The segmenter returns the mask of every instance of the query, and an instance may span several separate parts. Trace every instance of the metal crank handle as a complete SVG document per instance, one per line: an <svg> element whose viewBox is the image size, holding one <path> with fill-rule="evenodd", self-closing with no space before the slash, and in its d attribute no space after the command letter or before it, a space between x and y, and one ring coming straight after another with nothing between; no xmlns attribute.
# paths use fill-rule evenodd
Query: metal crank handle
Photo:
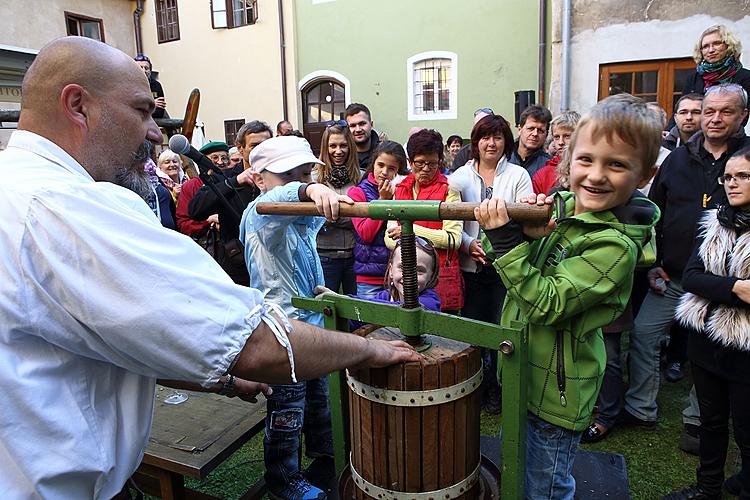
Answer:
<svg viewBox="0 0 750 500"><path fill-rule="evenodd" d="M339 216L350 217L369 218L377 220L475 220L474 208L478 207L479 203L458 202L454 203L437 202L432 204L421 201L405 201L344 204L340 204ZM257 213L263 215L286 215L291 216L320 215L315 204L311 202L266 202L256 204ZM509 216L514 220L523 223L532 223L545 224L551 217L551 206L540 206L517 203L506 203Z"/></svg>

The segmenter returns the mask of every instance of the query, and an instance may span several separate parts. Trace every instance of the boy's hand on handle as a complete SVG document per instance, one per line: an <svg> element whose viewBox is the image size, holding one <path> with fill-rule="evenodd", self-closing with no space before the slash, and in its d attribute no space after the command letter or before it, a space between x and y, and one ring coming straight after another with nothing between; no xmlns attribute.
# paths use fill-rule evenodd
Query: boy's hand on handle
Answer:
<svg viewBox="0 0 750 500"><path fill-rule="evenodd" d="M747 304L750 304L750 280L744 279L740 279L742 280L737 280L733 286L732 291L738 298Z"/></svg>
<svg viewBox="0 0 750 500"><path fill-rule="evenodd" d="M510 220L506 209L505 200L498 198L493 198L482 201L480 205L474 209L474 214L481 227L486 230L494 229L506 225Z"/></svg>
<svg viewBox="0 0 750 500"><path fill-rule="evenodd" d="M547 223L540 225L531 225L523 224L523 233L529 238L534 239L539 239L548 236L556 227L556 222L554 219L550 219ZM525 203L530 205L543 206L552 204L554 200L553 196L548 196L545 194L541 193L539 194L532 194L524 196L518 199L518 203Z"/></svg>
<svg viewBox="0 0 750 500"><path fill-rule="evenodd" d="M367 352L367 356L365 360L357 366L352 368L380 368L403 362L417 362L424 358L416 352L414 348L404 341L388 341L368 338L366 344Z"/></svg>
<svg viewBox="0 0 750 500"><path fill-rule="evenodd" d="M348 196L338 194L333 190L322 184L309 184L306 189L306 193L310 199L314 202L319 213L329 220L333 221L338 219L339 209L339 203L345 203L351 205L354 203Z"/></svg>
<svg viewBox="0 0 750 500"><path fill-rule="evenodd" d="M656 267L648 270L647 276L650 288L657 294L664 295L666 288L666 283L672 280L662 267Z"/></svg>
<svg viewBox="0 0 750 500"><path fill-rule="evenodd" d="M328 288L324 286L320 285L314 288L314 294L316 299L328 295L338 296L341 295Z"/></svg>
<svg viewBox="0 0 750 500"><path fill-rule="evenodd" d="M474 239L469 246L469 254L473 260L481 263L487 266L488 262L486 258L486 254L483 249L480 239Z"/></svg>
<svg viewBox="0 0 750 500"><path fill-rule="evenodd" d="M395 193L395 186L393 186L389 180L380 181L378 185L379 199L384 200L391 200Z"/></svg>
<svg viewBox="0 0 750 500"><path fill-rule="evenodd" d="M401 227L400 225L396 225L391 227L387 229L387 233L390 238L395 241L399 239L400 239L401 233Z"/></svg>

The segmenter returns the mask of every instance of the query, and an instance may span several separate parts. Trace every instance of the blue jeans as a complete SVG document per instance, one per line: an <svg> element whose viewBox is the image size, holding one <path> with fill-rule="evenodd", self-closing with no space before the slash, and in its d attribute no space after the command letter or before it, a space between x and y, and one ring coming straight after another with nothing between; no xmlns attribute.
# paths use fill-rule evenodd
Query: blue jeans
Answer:
<svg viewBox="0 0 750 500"><path fill-rule="evenodd" d="M267 412L264 444L265 480L270 489L279 488L300 472L300 457L301 435L304 432L307 455L311 457L326 456L333 457L331 418L328 401L328 387L327 378L319 378L295 384L272 385L273 393L267 397Z"/></svg>
<svg viewBox="0 0 750 500"><path fill-rule="evenodd" d="M356 275L354 272L354 258L332 258L325 255L319 255L324 277L326 287L337 293L342 289L344 294L353 296L356 292Z"/></svg>
<svg viewBox="0 0 750 500"><path fill-rule="evenodd" d="M372 298L380 292L384 290L383 285L374 285L365 283L361 283L357 282L357 296L363 298Z"/></svg>
<svg viewBox="0 0 750 500"><path fill-rule="evenodd" d="M527 500L573 500L576 486L575 480L572 475L574 461L582 433L565 429L547 422L532 414L528 414L527 435L525 496Z"/></svg>
<svg viewBox="0 0 750 500"><path fill-rule="evenodd" d="M649 290L636 318L634 328L630 333L629 360L629 375L630 385L625 397L625 409L634 416L644 421L655 422L657 417L657 406L656 402L660 381L660 353L662 344L666 342L667 336L674 319L675 310L684 292L679 282L674 279L668 283L664 296Z"/></svg>

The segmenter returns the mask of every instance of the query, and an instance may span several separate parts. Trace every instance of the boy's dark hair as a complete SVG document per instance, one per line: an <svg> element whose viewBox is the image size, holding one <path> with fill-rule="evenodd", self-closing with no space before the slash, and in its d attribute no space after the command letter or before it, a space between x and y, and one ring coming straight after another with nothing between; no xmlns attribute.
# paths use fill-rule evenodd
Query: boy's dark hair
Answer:
<svg viewBox="0 0 750 500"><path fill-rule="evenodd" d="M407 143L407 152L410 162L418 155L427 155L437 153L439 161L443 161L443 141L440 133L433 129L423 129L410 136Z"/></svg>
<svg viewBox="0 0 750 500"><path fill-rule="evenodd" d="M450 135L446 141L446 146L450 146L452 143L457 141L462 144L463 144L463 139L458 135Z"/></svg>
<svg viewBox="0 0 750 500"><path fill-rule="evenodd" d="M243 124L237 132L235 140L236 145L243 147L245 146L245 137L249 134L253 133L268 132L269 136L273 138L273 133L268 124L259 120L253 120L244 124Z"/></svg>
<svg viewBox="0 0 750 500"><path fill-rule="evenodd" d="M344 118L354 115L358 113L363 112L367 114L368 120L372 121L371 114L369 109L366 105L359 103L351 103L345 110L344 114Z"/></svg>
<svg viewBox="0 0 750 500"><path fill-rule="evenodd" d="M679 108L680 103L685 100L701 101L702 102L704 98L703 94L699 94L694 92L693 93L689 93L679 98L675 103L673 112L676 114Z"/></svg>
<svg viewBox="0 0 750 500"><path fill-rule="evenodd" d="M506 159L509 159L512 153L514 145L513 137L510 125L506 119L500 115L487 115L478 121L474 126L471 133L471 155L475 162L479 162L479 155L478 142L484 137L499 135L503 136L504 142L503 153Z"/></svg>
<svg viewBox="0 0 750 500"><path fill-rule="evenodd" d="M396 158L399 163L398 175L408 175L407 162L407 157L402 145L394 141L387 140L378 144L371 156L370 164L368 166L362 178L364 179L368 177L369 173L373 171L375 162L380 155L384 154L388 154Z"/></svg>
<svg viewBox="0 0 750 500"><path fill-rule="evenodd" d="M552 120L552 114L547 108L539 105L532 105L524 109L519 118L519 126L523 127L527 119L531 118L535 120L546 124L548 130L549 129L549 125Z"/></svg>

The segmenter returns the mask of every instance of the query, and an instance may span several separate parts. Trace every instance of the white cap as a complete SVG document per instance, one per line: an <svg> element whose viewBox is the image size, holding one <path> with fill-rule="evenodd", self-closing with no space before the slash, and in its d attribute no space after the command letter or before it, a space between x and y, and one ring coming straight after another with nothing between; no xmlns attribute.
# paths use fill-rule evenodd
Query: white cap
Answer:
<svg viewBox="0 0 750 500"><path fill-rule="evenodd" d="M265 140L252 150L249 157L249 162L253 170L258 173L265 170L278 174L287 172L302 165L312 163L324 165L324 163L314 156L309 144L305 139L294 136L280 136Z"/></svg>

